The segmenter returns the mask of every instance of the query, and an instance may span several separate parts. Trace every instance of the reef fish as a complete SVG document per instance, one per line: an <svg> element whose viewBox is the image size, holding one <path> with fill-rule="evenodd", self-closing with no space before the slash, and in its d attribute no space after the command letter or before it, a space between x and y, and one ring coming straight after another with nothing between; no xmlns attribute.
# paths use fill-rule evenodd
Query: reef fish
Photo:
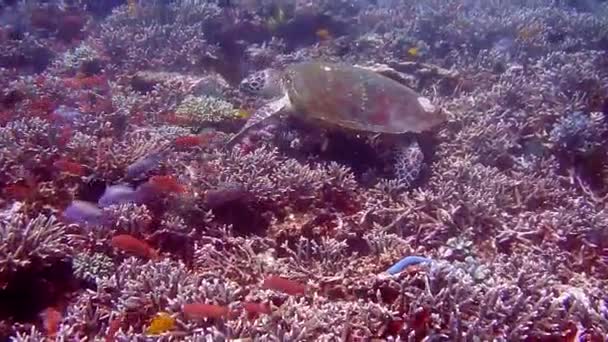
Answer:
<svg viewBox="0 0 608 342"><path fill-rule="evenodd" d="M165 151L161 152L155 152L148 155L137 160L128 166L126 170L126 177L129 179L134 179L142 176L158 167L161 161L165 156Z"/></svg>
<svg viewBox="0 0 608 342"><path fill-rule="evenodd" d="M228 317L230 314L228 307L219 305L200 303L191 303L187 304L183 304L182 311L187 318L191 319L214 318L219 318Z"/></svg>
<svg viewBox="0 0 608 342"><path fill-rule="evenodd" d="M130 235L126 234L121 234L114 236L111 240L111 244L113 247L123 251L129 253L136 255L140 257L151 259L153 260L158 258L158 252L152 248L149 244Z"/></svg>
<svg viewBox="0 0 608 342"><path fill-rule="evenodd" d="M131 202L135 201L137 197L136 191L132 188L128 186L124 185L114 185L106 187L106 188L103 194L98 201L98 205L103 208L108 206L122 204Z"/></svg>
<svg viewBox="0 0 608 342"><path fill-rule="evenodd" d="M260 315L263 314L269 315L273 312L269 303L246 302L244 302L243 304L242 302L243 308L247 314L248 319L254 319Z"/></svg>
<svg viewBox="0 0 608 342"><path fill-rule="evenodd" d="M282 292L291 295L304 295L307 289L305 284L292 280L284 278L277 276L269 276L264 279L262 287L265 289L270 289Z"/></svg>
<svg viewBox="0 0 608 342"><path fill-rule="evenodd" d="M59 330L62 319L62 314L56 309L52 307L48 307L40 313L40 317L42 318L45 330L46 330L47 337L52 338L56 337L57 333Z"/></svg>
<svg viewBox="0 0 608 342"><path fill-rule="evenodd" d="M105 217L102 210L94 204L86 201L75 200L62 212L62 218L69 223L73 223L89 225L100 225L104 223Z"/></svg>
<svg viewBox="0 0 608 342"><path fill-rule="evenodd" d="M150 335L156 335L161 334L174 329L175 327L175 320L172 316L165 312L159 312L152 320L149 326L146 330L146 333Z"/></svg>

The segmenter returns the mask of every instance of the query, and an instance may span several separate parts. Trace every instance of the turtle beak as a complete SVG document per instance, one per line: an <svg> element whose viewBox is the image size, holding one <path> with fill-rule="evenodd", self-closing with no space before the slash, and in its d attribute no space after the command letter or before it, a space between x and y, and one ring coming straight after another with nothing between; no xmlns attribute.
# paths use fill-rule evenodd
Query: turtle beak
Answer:
<svg viewBox="0 0 608 342"><path fill-rule="evenodd" d="M423 97L419 97L418 99L420 106L421 104L422 109L426 115L423 121L426 127L424 130L430 129L448 120L448 116L445 110L438 106L433 105L428 99Z"/></svg>
<svg viewBox="0 0 608 342"><path fill-rule="evenodd" d="M434 121L433 126L435 126L443 123L447 121L448 119L448 113L445 109L439 108L437 108L436 112L435 110L433 121Z"/></svg>

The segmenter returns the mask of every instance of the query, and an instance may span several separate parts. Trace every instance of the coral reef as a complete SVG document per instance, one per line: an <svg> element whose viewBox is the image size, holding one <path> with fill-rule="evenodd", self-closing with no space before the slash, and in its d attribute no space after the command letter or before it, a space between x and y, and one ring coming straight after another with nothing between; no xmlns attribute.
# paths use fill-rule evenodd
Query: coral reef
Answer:
<svg viewBox="0 0 608 342"><path fill-rule="evenodd" d="M215 97L205 96L195 97L191 95L184 98L184 99L175 110L176 115L198 124L211 123L215 123L237 118L237 110L230 103Z"/></svg>
<svg viewBox="0 0 608 342"><path fill-rule="evenodd" d="M475 341L604 341L608 339L608 208L608 1L497 1L439 0L276 1L272 0L213 1L175 0L165 1L5 1L0 8L0 226L0 340L196 341L200 340L283 341ZM447 121L427 133L390 136L336 129L292 117L275 117L227 151L223 146L268 99L246 91L240 81L265 69L311 60L341 62L372 70L406 85L445 110Z"/></svg>

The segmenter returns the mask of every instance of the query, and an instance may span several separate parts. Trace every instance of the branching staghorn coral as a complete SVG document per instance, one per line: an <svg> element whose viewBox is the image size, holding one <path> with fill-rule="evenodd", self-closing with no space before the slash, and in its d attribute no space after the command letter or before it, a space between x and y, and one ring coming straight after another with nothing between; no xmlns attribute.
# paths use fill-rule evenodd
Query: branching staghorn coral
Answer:
<svg viewBox="0 0 608 342"><path fill-rule="evenodd" d="M163 134L162 127L153 129L147 129L131 132L122 139L104 138L97 146L95 166L96 170L106 179L111 180L116 180L125 176L129 178L137 178L158 167L165 158L166 153L170 147L171 139L179 135L179 129L171 134Z"/></svg>
<svg viewBox="0 0 608 342"><path fill-rule="evenodd" d="M194 123L202 124L203 123L215 123L232 120L238 118L238 111L228 102L216 97L201 95L203 96L195 96L189 95L180 103L175 112L177 116L188 118Z"/></svg>
<svg viewBox="0 0 608 342"><path fill-rule="evenodd" d="M55 60L53 67L58 69L60 73L66 72L71 73L84 69L87 63L91 64L100 59L101 57L98 50L94 47L87 43L83 43L78 46L66 52Z"/></svg>
<svg viewBox="0 0 608 342"><path fill-rule="evenodd" d="M227 278L234 279L240 283L250 283L258 281L263 272L274 272L281 274L288 272L290 268L286 264L280 261L276 254L276 247L273 241L269 239L255 237L252 239L245 239L241 237L234 237L230 230L226 229L227 237L218 247L217 242L220 241L216 238L209 238L211 243L207 243L196 246L194 258L198 269L204 272L208 272L217 273Z"/></svg>
<svg viewBox="0 0 608 342"><path fill-rule="evenodd" d="M106 289L117 287L121 289L119 296L114 299L117 310L124 313L130 312L144 320L151 315L161 311L166 311L172 313L181 313L183 304L203 302L227 305L237 300L242 294L237 284L233 282L208 273L194 273L181 262L167 260L143 262L135 258L128 258L123 261L116 274L109 278L101 280L98 286ZM133 321L134 326L141 326L141 321Z"/></svg>
<svg viewBox="0 0 608 342"><path fill-rule="evenodd" d="M97 39L103 42L112 62L132 70L136 70L143 60L147 68L155 68L161 66L169 66L178 70L192 67L199 63L201 58L214 49L205 41L204 30L204 22L210 20L219 14L219 9L215 3L201 3L197 4L180 1L171 4L151 3L138 2L135 16L130 14L125 5L114 12L101 26ZM166 44L168 42L180 42L176 45Z"/></svg>
<svg viewBox="0 0 608 342"><path fill-rule="evenodd" d="M56 57L55 61L24 58L27 65L50 65L43 74L28 76L30 69L0 70L4 90L0 96L0 206L9 208L19 195L27 195L21 210L0 212L0 223L20 215L29 222L56 212L72 199L97 200L104 188L124 181L134 188L155 174L173 178L186 190L166 197L154 204L125 204L104 209L113 223L96 229L99 236L74 249L75 275L97 285L97 290L80 290L64 302L57 340L283 339L488 340L567 339L579 334L591 340L606 340L608 313L603 295L607 271L605 192L608 172L604 160L606 88L606 3L584 11L565 1L421 1L331 2L316 0L285 6L287 25L320 10L335 22L344 23L348 35L330 27L314 27L304 47L284 33L253 32L264 25L268 3L235 2L226 8L199 1L141 2L134 7L122 6L109 16L90 23L101 27L84 40L65 47L36 34L8 42L7 56L26 56L40 47ZM423 134L410 160L401 159L402 170L416 171L424 149L424 174L405 193L399 180L385 181L373 189L374 172L365 175L319 156L320 133L289 126L287 149L271 139L248 141L230 154L217 148L227 136L220 131L193 132L176 124L172 115L187 96L217 96L240 108L241 104L260 105L226 83L201 81L224 68L256 69L313 59L389 67L383 69L449 110L449 120L434 136ZM272 314L236 311L233 317L189 321L181 312L183 304L196 301L242 308L245 300L271 304ZM91 47L110 63L95 78L65 77L59 67L71 63L77 46ZM107 238L119 233L131 233L159 250L159 259L146 261L112 250ZM45 322L15 323L4 321L0 330L25 341L51 338ZM294 296L261 287L269 274L307 283L307 293ZM163 309L177 319L175 329L157 337L146 334L151 318ZM152 87L137 87L132 78L142 72L165 72L183 82L155 81ZM433 260L429 265L416 265L390 276L384 272L397 261L414 254ZM69 175L53 165L67 157L85 168L82 176ZM72 130L68 140L49 140L57 127ZM49 245L62 247L64 235L77 227L67 226L49 235L62 241ZM251 31L251 35L233 44L234 32ZM411 65L438 66L422 73ZM374 145L384 157L386 146ZM231 49L237 58L222 54ZM54 256L54 247L44 255Z"/></svg>
<svg viewBox="0 0 608 342"><path fill-rule="evenodd" d="M356 185L352 173L346 168L334 163L327 166L320 164L310 166L280 156L277 150L264 147L247 154L241 150L235 150L228 153L215 153L207 165L215 171L202 178L206 187L212 186L220 190L227 185L242 186L241 197L250 202L257 203L262 211L277 209L282 212L285 206L299 210L321 202L333 204L339 210L344 210L355 203L349 202L357 196L355 189Z"/></svg>
<svg viewBox="0 0 608 342"><path fill-rule="evenodd" d="M72 234L67 234L64 225L58 222L56 218L52 216L48 217L41 214L32 220L22 213L18 213L9 217L0 219L0 274L4 276L21 268L29 266L32 263L44 262L49 258L63 258L71 254L77 240L76 235Z"/></svg>
<svg viewBox="0 0 608 342"><path fill-rule="evenodd" d="M558 149L574 154L588 154L601 147L600 139L605 135L608 128L604 123L605 119L603 114L598 112L590 113L588 116L581 112L574 112L567 114L559 119L553 128L550 133L549 139Z"/></svg>
<svg viewBox="0 0 608 342"><path fill-rule="evenodd" d="M144 237L152 233L154 229L151 229L152 215L149 209L145 206L132 203L124 203L110 206L105 209L108 219L111 223L108 228L107 234L115 235L118 234L127 234L140 237Z"/></svg>
<svg viewBox="0 0 608 342"><path fill-rule="evenodd" d="M101 253L87 254L80 253L75 255L73 260L74 274L77 278L88 280L90 279L98 282L103 279L109 278L116 271L115 266L111 258Z"/></svg>

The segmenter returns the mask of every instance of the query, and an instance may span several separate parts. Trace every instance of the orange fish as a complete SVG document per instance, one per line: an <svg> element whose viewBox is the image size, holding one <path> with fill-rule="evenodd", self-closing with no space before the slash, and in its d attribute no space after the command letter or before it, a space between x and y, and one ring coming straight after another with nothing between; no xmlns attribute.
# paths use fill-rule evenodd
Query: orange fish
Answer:
<svg viewBox="0 0 608 342"><path fill-rule="evenodd" d="M48 337L54 338L59 330L60 325L62 318L62 314L56 309L52 307L49 307L42 311L40 315L42 319L45 330Z"/></svg>
<svg viewBox="0 0 608 342"><path fill-rule="evenodd" d="M8 185L4 187L3 192L7 198L23 201L31 197L35 193L35 189L23 184L14 183Z"/></svg>
<svg viewBox="0 0 608 342"><path fill-rule="evenodd" d="M115 336L118 331L119 330L122 323L123 318L122 315L119 315L113 319L109 322L107 332L105 337L105 341L108 342L114 342L115 340Z"/></svg>
<svg viewBox="0 0 608 342"><path fill-rule="evenodd" d="M62 172L67 173L72 175L81 176L84 174L84 168L81 164L67 160L68 159L61 159L53 163L53 166Z"/></svg>
<svg viewBox="0 0 608 342"><path fill-rule="evenodd" d="M322 28L317 30L316 29L315 35L321 40L328 40L332 38L332 36L329 30L324 28Z"/></svg>
<svg viewBox="0 0 608 342"><path fill-rule="evenodd" d="M188 304L184 304L182 310L185 316L190 319L215 318L220 318L232 316L229 311L228 307L219 305L200 303L192 303Z"/></svg>
<svg viewBox="0 0 608 342"><path fill-rule="evenodd" d="M113 247L123 251L129 253L136 255L140 257L151 259L153 260L158 258L158 252L152 248L149 244L128 234L120 234L115 236L111 240L111 244Z"/></svg>
<svg viewBox="0 0 608 342"><path fill-rule="evenodd" d="M179 148L186 148L193 147L201 145L204 141L203 137L195 135L187 135L189 136L185 136L177 137L174 141L174 145Z"/></svg>
<svg viewBox="0 0 608 342"><path fill-rule="evenodd" d="M260 315L261 314L268 314L268 315L272 313L269 303L246 302L243 302L243 307L246 312L249 319L254 319Z"/></svg>
<svg viewBox="0 0 608 342"><path fill-rule="evenodd" d="M306 292L306 285L296 281L284 278L277 276L270 276L265 278L262 287L265 289L270 289L278 291L283 292L290 295L304 295Z"/></svg>
<svg viewBox="0 0 608 342"><path fill-rule="evenodd" d="M164 193L182 193L186 191L184 187L177 181L175 177L168 175L162 176L154 176L149 179L148 182L151 185L157 190Z"/></svg>
<svg viewBox="0 0 608 342"><path fill-rule="evenodd" d="M217 133L212 131L208 131L202 133L198 135L190 135L178 137L174 140L174 145L179 148L188 148L202 145L206 145L212 142Z"/></svg>

